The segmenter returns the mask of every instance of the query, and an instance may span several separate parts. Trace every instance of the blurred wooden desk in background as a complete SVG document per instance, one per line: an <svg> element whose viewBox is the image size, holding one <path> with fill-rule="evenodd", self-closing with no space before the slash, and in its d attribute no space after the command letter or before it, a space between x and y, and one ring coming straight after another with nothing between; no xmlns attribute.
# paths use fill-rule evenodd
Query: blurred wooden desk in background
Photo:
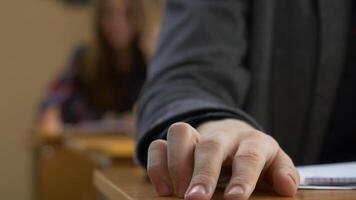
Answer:
<svg viewBox="0 0 356 200"><path fill-rule="evenodd" d="M133 166L132 159L133 150L134 146L132 137L128 134L108 133L79 133L72 132L60 134L56 137L51 137L43 139L34 147L34 179L36 182L35 200L97 200L98 193L93 186L93 179L92 174L95 169L103 169L118 165Z"/></svg>
<svg viewBox="0 0 356 200"><path fill-rule="evenodd" d="M64 136L63 143L64 149L72 153L76 154L85 158L97 164L98 167L107 167L112 166L116 164L120 164L126 161L132 161L132 158L134 150L134 143L133 139L131 135L119 134L100 134L86 135L78 134L80 135L72 134Z"/></svg>
<svg viewBox="0 0 356 200"><path fill-rule="evenodd" d="M179 200L179 198L171 197L157 197L153 188L145 176L143 170L137 167L127 166L120 166L102 170L96 170L94 174L94 183L97 189L106 197L110 200L146 200L150 199L163 200ZM356 200L356 191L351 191L347 190L343 191L337 191L327 190L323 191L317 190L300 190L295 197L291 198L280 197L272 193L254 193L250 199L253 200ZM223 199L222 191L217 191L213 198L214 199Z"/></svg>

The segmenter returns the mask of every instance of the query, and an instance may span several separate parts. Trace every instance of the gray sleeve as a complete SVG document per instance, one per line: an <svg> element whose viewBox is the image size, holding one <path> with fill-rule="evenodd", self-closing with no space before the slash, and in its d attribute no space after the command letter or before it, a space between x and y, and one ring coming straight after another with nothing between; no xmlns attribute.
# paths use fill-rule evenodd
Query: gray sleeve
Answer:
<svg viewBox="0 0 356 200"><path fill-rule="evenodd" d="M179 121L186 121L186 119L206 113L223 112L248 122L254 126L259 127L257 123L247 114L241 110L248 92L250 79L248 69L245 64L248 43L247 32L248 5L247 0L166 0L165 5L164 18L158 47L158 51L149 68L146 82L138 104L138 125L136 135L137 144L136 157L142 165L146 165L147 150L150 143L157 138L165 138L162 134L170 124Z"/></svg>

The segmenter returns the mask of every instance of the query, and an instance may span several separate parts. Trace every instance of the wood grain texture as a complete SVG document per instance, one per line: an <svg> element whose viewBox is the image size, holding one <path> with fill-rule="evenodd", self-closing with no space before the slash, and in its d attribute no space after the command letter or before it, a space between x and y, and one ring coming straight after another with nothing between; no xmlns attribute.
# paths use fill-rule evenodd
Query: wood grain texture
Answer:
<svg viewBox="0 0 356 200"><path fill-rule="evenodd" d="M106 170L96 170L94 173L94 184L96 188L110 200L144 200L148 199L159 200L168 200L179 199L174 197L157 197L153 188L146 177L143 170L134 166L121 166L119 167L113 168ZM356 200L356 191L346 190L348 191L324 190L325 191L317 190L300 190L295 197L289 198L277 196L275 193L267 193L255 192L250 199L253 200ZM214 194L213 199L223 199L223 191L218 191Z"/></svg>

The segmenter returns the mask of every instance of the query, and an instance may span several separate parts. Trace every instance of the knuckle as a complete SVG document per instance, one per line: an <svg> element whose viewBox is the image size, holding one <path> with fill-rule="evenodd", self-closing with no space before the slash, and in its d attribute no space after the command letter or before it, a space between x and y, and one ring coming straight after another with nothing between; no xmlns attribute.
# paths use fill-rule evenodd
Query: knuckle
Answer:
<svg viewBox="0 0 356 200"><path fill-rule="evenodd" d="M216 129L213 129L213 131L210 131L214 134L225 135L229 134L230 135L232 131L230 127L220 127Z"/></svg>
<svg viewBox="0 0 356 200"><path fill-rule="evenodd" d="M245 140L247 141L251 144L254 144L250 146L254 146L256 147L260 146L262 148L261 150L273 149L275 151L279 149L279 145L275 139L269 135L258 131L254 131L256 132L249 134L250 136Z"/></svg>
<svg viewBox="0 0 356 200"><path fill-rule="evenodd" d="M267 135L259 131L255 130L250 130L248 133L248 137L254 139L256 141L264 141L265 139L265 135Z"/></svg>
<svg viewBox="0 0 356 200"><path fill-rule="evenodd" d="M181 134L184 134L189 132L186 130L189 130L190 126L189 124L182 122L177 122L173 124L169 127L167 135L167 139L169 140L176 137L181 137Z"/></svg>
<svg viewBox="0 0 356 200"><path fill-rule="evenodd" d="M207 137L209 138L204 138L200 140L196 148L199 150L204 151L211 151L218 152L222 151L222 147L221 143L218 138L212 137Z"/></svg>
<svg viewBox="0 0 356 200"><path fill-rule="evenodd" d="M251 130L247 130L243 132L245 135L255 137L253 136L258 137L259 137L265 133L263 133L255 129L249 129Z"/></svg>
<svg viewBox="0 0 356 200"><path fill-rule="evenodd" d="M250 162L254 163L258 163L265 162L265 159L261 152L256 148L250 148L242 152L237 152L236 157L237 160L241 160Z"/></svg>
<svg viewBox="0 0 356 200"><path fill-rule="evenodd" d="M157 150L161 149L165 144L165 142L166 141L162 140L158 139L160 140L155 140L152 142L151 143L149 146L148 151Z"/></svg>
<svg viewBox="0 0 356 200"><path fill-rule="evenodd" d="M162 165L164 162L164 157L166 149L165 150L166 142L163 140L154 140L150 145L148 149L147 162L147 168L158 166Z"/></svg>
<svg viewBox="0 0 356 200"><path fill-rule="evenodd" d="M268 142L270 145L272 147L277 150L280 149L279 143L271 136L270 135L266 135L266 137L268 141Z"/></svg>

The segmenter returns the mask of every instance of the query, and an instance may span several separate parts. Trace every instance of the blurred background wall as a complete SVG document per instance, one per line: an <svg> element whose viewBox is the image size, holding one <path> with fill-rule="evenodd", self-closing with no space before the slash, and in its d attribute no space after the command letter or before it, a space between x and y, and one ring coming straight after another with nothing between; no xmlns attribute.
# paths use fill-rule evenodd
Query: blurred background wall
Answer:
<svg viewBox="0 0 356 200"><path fill-rule="evenodd" d="M55 0L1 0L0 9L0 129L0 199L19 200L24 200L31 199L33 183L31 171L32 164L30 152L26 142L26 137L29 133L34 114L35 108L41 96L44 89L48 82L64 64L73 46L79 42L85 40L89 37L90 23L89 7L72 7L66 6Z"/></svg>

